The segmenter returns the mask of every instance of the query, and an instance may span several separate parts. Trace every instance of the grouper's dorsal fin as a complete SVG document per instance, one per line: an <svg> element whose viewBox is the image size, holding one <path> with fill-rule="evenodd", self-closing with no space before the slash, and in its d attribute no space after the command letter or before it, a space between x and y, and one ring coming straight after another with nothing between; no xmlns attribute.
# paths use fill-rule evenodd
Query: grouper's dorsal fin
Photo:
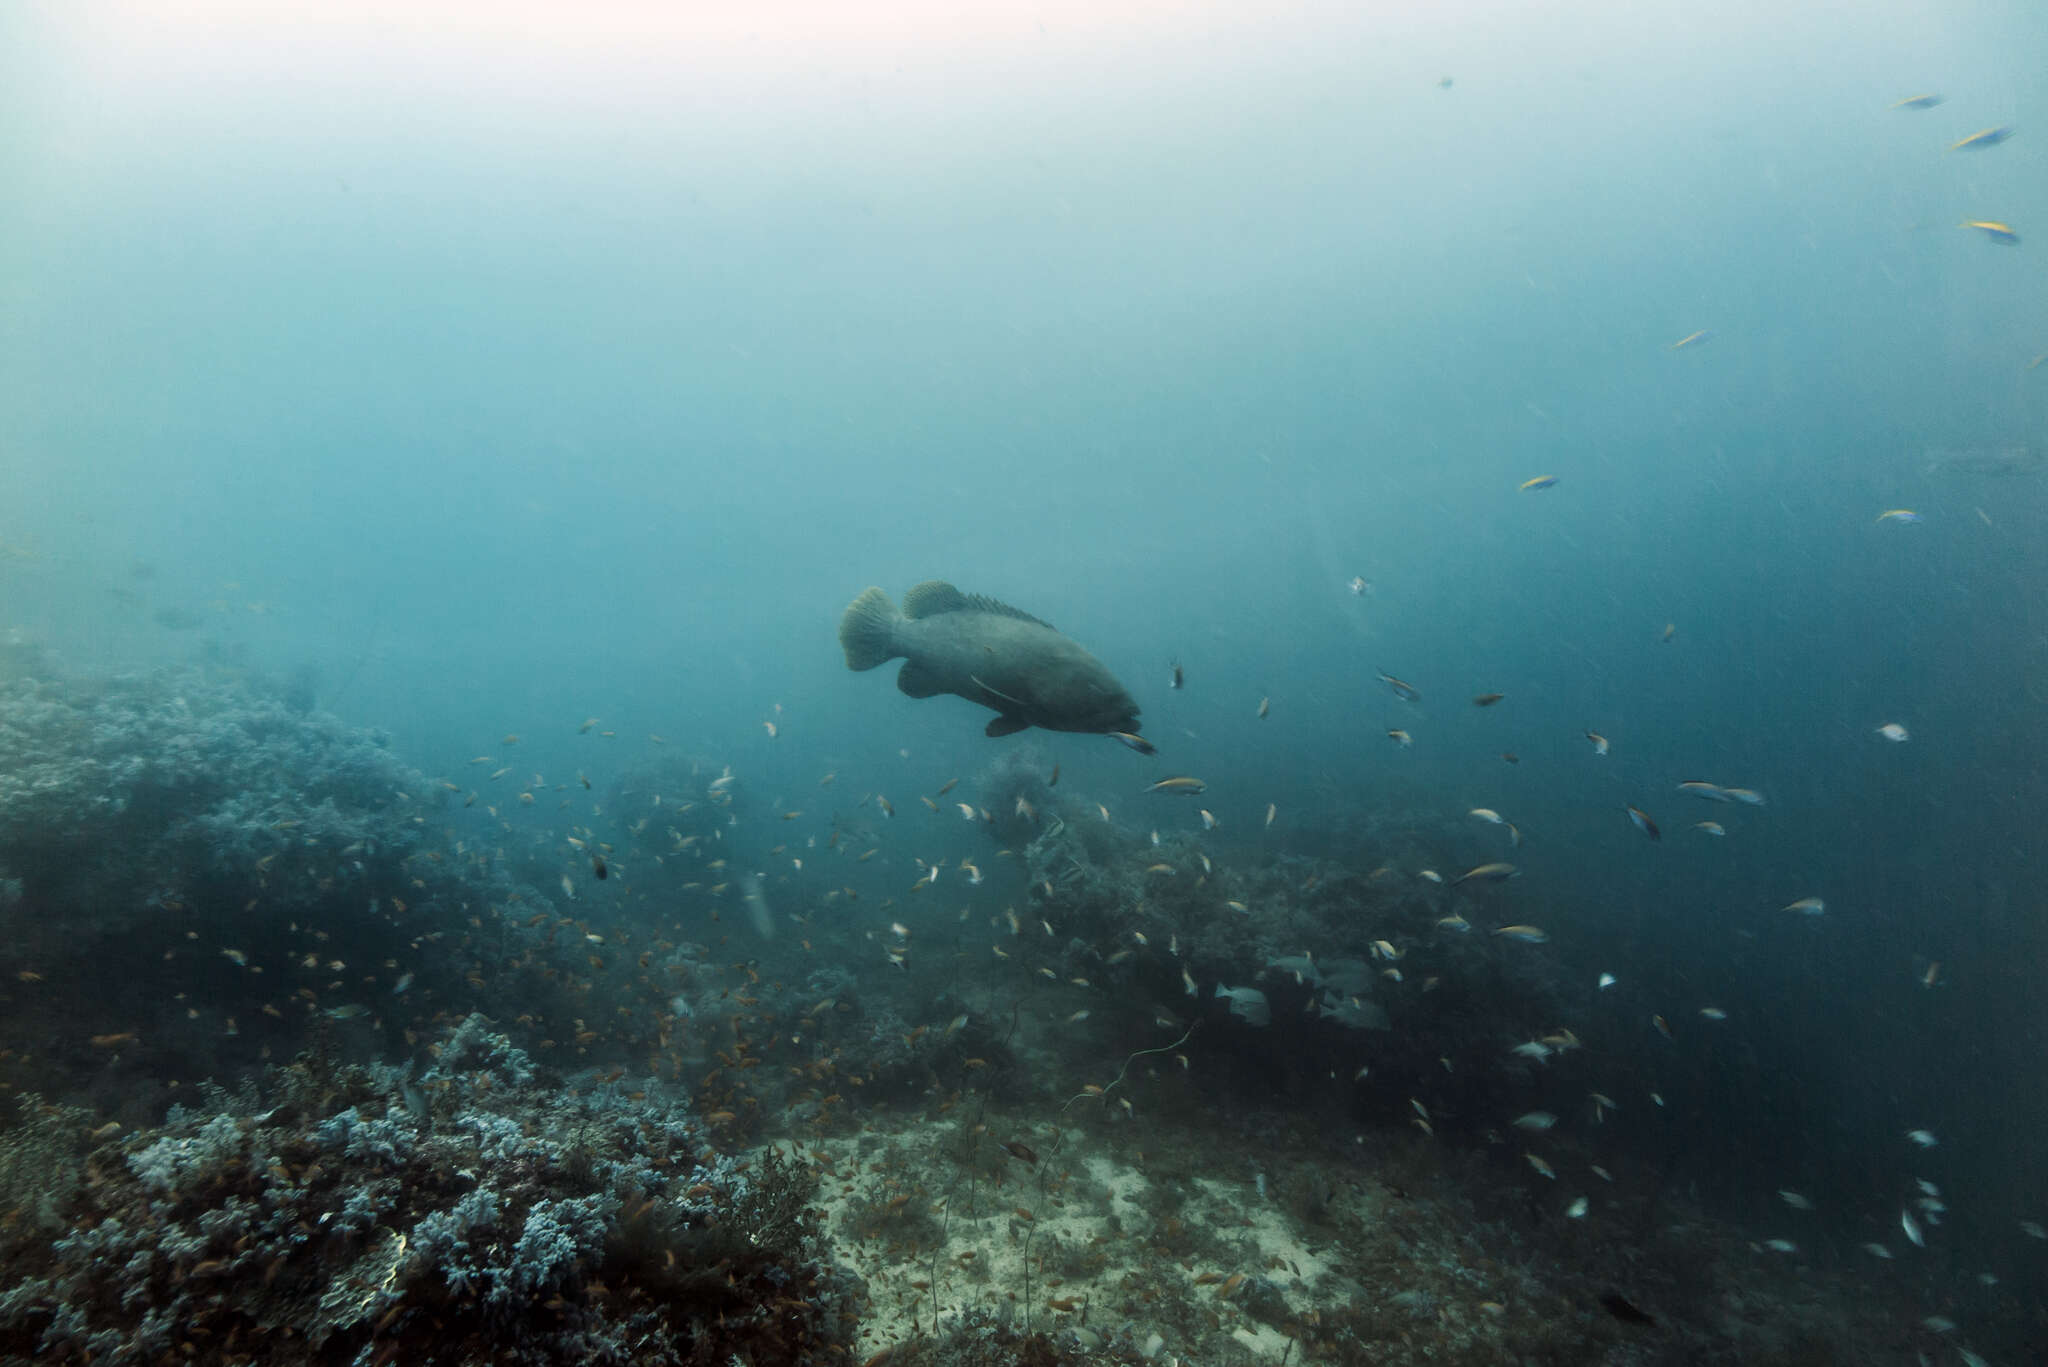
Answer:
<svg viewBox="0 0 2048 1367"><path fill-rule="evenodd" d="M944 580L928 580L913 586L903 597L903 615L913 621L949 612L965 610L967 599L954 586Z"/></svg>
<svg viewBox="0 0 2048 1367"><path fill-rule="evenodd" d="M1056 630L1041 619L987 596L963 594L947 581L931 580L916 584L906 593L902 604L905 618L916 620L953 612L978 612L1018 619Z"/></svg>
<svg viewBox="0 0 2048 1367"><path fill-rule="evenodd" d="M962 595L962 610L981 612L1008 617L1032 623L1056 631L1050 624L1030 614L994 599L980 595Z"/></svg>

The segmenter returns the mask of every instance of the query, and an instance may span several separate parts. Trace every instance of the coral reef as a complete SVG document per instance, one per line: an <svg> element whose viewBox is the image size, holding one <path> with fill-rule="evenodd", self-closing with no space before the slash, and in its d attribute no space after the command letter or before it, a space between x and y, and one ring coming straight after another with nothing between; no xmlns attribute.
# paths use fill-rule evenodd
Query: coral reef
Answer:
<svg viewBox="0 0 2048 1367"><path fill-rule="evenodd" d="M1189 829L1179 800L1124 825L1030 744L1008 748L959 795L950 781L900 805L827 769L808 803L684 751L520 750L473 758L455 781L425 776L312 706L310 679L274 686L203 667L99 683L55 680L0 682L0 918L18 958L1 987L0 1224L0 1362L1158 1363L1163 1362L1903 1362L1924 1312L1849 1320L1859 1288L1815 1232L1791 1231L1821 1256L1775 1252L1708 1218L1703 1188L1677 1160L1715 1120L1696 1103L1681 1117L1666 1035L1615 1029L1616 995L1561 981L1560 951L1483 933L1506 918L1549 921L1534 878L1507 891L1443 878L1456 820L1331 800L1323 833ZM765 935L743 908L750 887L772 912Z"/></svg>
<svg viewBox="0 0 2048 1367"><path fill-rule="evenodd" d="M282 700L194 669L92 683L22 678L0 689L0 865L24 882L28 898L49 898L87 878L104 890L173 876L194 877L289 858L302 849L378 845L403 853L418 838L410 819L428 781L399 762L371 735L346 728L331 717L299 715ZM290 899L302 886L293 870L279 869L274 896ZM106 914L140 918L147 905L138 899Z"/></svg>
<svg viewBox="0 0 2048 1367"><path fill-rule="evenodd" d="M0 921L19 969L0 985L0 1007L18 1020L2 1076L17 1088L92 1098L129 1124L154 1119L177 1097L178 1080L243 1075L315 1043L367 1057L405 1045L404 1032L474 1010L560 1023L563 1037L582 1005L569 944L555 944L551 900L436 828L454 784L428 778L394 758L379 735L351 728L241 675L190 668L97 682L43 677L0 684Z"/></svg>
<svg viewBox="0 0 2048 1367"><path fill-rule="evenodd" d="M809 1167L771 1149L747 1165L713 1151L685 1101L657 1083L629 1095L612 1086L578 1097L538 1083L536 1064L475 1016L451 1032L436 1063L414 1085L403 1068L338 1066L311 1055L272 1073L262 1103L214 1090L211 1112L176 1110L161 1129L101 1144L70 1114L37 1107L0 1152L0 1177L17 1188L21 1152L90 1173L90 1182L52 1186L48 1207L0 1232L0 1352L6 1362L152 1362L200 1347L209 1361L278 1363L356 1361L724 1363L737 1353L761 1362L837 1361L858 1284L819 1255Z"/></svg>

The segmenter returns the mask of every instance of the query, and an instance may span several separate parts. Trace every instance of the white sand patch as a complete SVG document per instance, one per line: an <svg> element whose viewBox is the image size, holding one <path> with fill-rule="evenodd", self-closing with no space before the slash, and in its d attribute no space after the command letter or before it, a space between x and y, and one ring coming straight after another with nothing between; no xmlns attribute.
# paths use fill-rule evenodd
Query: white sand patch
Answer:
<svg viewBox="0 0 2048 1367"><path fill-rule="evenodd" d="M1100 1333L1126 1321L1124 1279L1135 1269L1185 1284L1185 1306L1221 1316L1223 1329L1259 1360L1277 1360L1289 1347L1282 1333L1243 1314L1241 1282L1260 1277L1275 1284L1296 1311L1311 1307L1323 1278L1342 1281L1280 1204L1260 1198L1252 1182L1195 1178L1179 1219L1251 1243L1257 1252L1241 1266L1211 1266L1158 1259L1140 1238L1112 1237L1107 1221L1113 1215L1127 1231L1146 1227L1152 1218L1144 1204L1153 1184L1140 1169L1108 1152L1067 1153L1047 1160L1042 1170L1013 1159L997 1184L985 1178L973 1184L950 1158L934 1161L932 1142L948 1153L961 1137L957 1123L919 1120L897 1134L876 1131L803 1143L800 1152L831 1164L817 1196L832 1254L866 1278L869 1300L855 1351L862 1357L933 1333L935 1315L941 1323L967 1309L981 1306L1042 1330L1083 1323ZM893 1216L874 1216L868 1203L898 1199L907 1221L892 1231ZM846 1222L849 1212L863 1212L882 1237L856 1238ZM1102 1265L1093 1275L1063 1276L1060 1268L1099 1253ZM915 1229L926 1213L941 1222L944 1237ZM1176 1322L1181 1314L1161 1304L1162 1323ZM1057 1181L1061 1172L1073 1173L1071 1185Z"/></svg>
<svg viewBox="0 0 2048 1367"><path fill-rule="evenodd" d="M1122 1248L1103 1245L1110 1258L1099 1277L1072 1281L1034 1262L1027 1277L1026 1256L1037 1259L1055 1242L1067 1248L1097 1246L1110 1208L1129 1213L1132 1195L1145 1187L1143 1176L1099 1155L1083 1161L1087 1175L1113 1192L1107 1209L1091 1198L1042 1194L1032 1170L1019 1161L1000 1190L985 1181L973 1186L953 1171L922 1171L901 1150L902 1137L870 1133L804 1143L803 1153L828 1157L835 1172L823 1179L817 1203L836 1256L867 1279L870 1301L857 1347L869 1354L932 1332L935 1308L941 1321L973 1306L1003 1307L1040 1330L1075 1320L1084 1305L1102 1298L1099 1282L1121 1271ZM885 1201L909 1191L909 1206L919 1202L945 1225L944 1245L893 1249L888 1238L864 1240L850 1236L843 1221L851 1208L879 1196ZM957 1126L945 1122L915 1133L920 1148L936 1136L945 1144L957 1136Z"/></svg>
<svg viewBox="0 0 2048 1367"><path fill-rule="evenodd" d="M1106 1154L1094 1154L1084 1160L1083 1168L1089 1178L1109 1190L1111 1211L1120 1217L1136 1214L1140 1211L1137 1200L1150 1186L1148 1179L1136 1168L1123 1166Z"/></svg>
<svg viewBox="0 0 2048 1367"><path fill-rule="evenodd" d="M1277 1361L1292 1348L1290 1340L1269 1325L1246 1321L1231 1331L1232 1337L1244 1346L1258 1354L1261 1361L1270 1360Z"/></svg>
<svg viewBox="0 0 2048 1367"><path fill-rule="evenodd" d="M1200 1178L1192 1183L1202 1194L1191 1206L1192 1217L1207 1220L1217 1229L1250 1234L1260 1253L1258 1265L1236 1270L1269 1278L1289 1290L1304 1290L1331 1270L1326 1262L1308 1248L1296 1223L1276 1202L1260 1200L1253 1185ZM1300 1287L1289 1287L1298 1280Z"/></svg>
<svg viewBox="0 0 2048 1367"><path fill-rule="evenodd" d="M1206 1195L1233 1212L1236 1219L1253 1237L1268 1260L1264 1273L1286 1286L1289 1277L1298 1278L1305 1289L1330 1270L1329 1266L1303 1243L1297 1223L1275 1202L1258 1200L1255 1188L1248 1194L1233 1185L1206 1179L1197 1179L1196 1185L1203 1188ZM1285 1269L1271 1265L1272 1258L1284 1259Z"/></svg>

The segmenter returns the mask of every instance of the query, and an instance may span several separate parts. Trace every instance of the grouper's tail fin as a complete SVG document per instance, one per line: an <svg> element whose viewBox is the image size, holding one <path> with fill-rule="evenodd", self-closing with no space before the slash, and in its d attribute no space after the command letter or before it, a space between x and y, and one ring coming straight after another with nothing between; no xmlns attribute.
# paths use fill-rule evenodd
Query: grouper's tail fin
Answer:
<svg viewBox="0 0 2048 1367"><path fill-rule="evenodd" d="M904 619L886 593L880 587L870 587L862 592L846 609L839 626L839 637L848 667L856 671L872 669L903 653L895 641L895 626Z"/></svg>

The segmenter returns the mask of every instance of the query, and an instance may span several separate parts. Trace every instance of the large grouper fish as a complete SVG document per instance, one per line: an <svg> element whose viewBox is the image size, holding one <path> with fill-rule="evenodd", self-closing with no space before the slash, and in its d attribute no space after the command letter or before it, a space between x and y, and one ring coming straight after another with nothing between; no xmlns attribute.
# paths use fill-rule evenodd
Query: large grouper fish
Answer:
<svg viewBox="0 0 2048 1367"><path fill-rule="evenodd" d="M880 587L867 588L846 608L838 631L848 668L862 672L902 656L906 661L898 675L898 689L915 699L950 693L998 712L984 730L989 737L1006 736L1033 726L1055 731L1110 734L1139 750L1151 749L1136 733L1139 708L1114 675L1087 650L1045 622L991 598L963 593L945 581L931 580L916 585L906 593L901 612Z"/></svg>

